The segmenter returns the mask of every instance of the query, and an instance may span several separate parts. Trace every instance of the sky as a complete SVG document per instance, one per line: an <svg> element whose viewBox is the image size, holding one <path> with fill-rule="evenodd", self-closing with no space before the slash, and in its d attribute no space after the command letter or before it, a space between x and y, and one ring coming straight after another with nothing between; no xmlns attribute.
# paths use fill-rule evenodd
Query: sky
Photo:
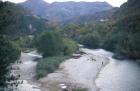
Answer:
<svg viewBox="0 0 140 91"><path fill-rule="evenodd" d="M128 0L43 0L48 2L51 3L57 1L58 2L71 1L77 1L75 2L82 1L90 2L101 1L101 2L105 1L112 5L113 6L118 7L122 4ZM2 0L5 1L10 1L16 3L23 2L27 0Z"/></svg>

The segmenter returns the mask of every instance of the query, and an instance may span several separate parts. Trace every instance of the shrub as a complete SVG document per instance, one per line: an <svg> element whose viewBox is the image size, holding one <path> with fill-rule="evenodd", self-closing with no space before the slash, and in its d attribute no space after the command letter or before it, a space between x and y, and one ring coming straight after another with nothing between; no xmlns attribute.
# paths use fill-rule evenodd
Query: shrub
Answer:
<svg viewBox="0 0 140 91"><path fill-rule="evenodd" d="M64 60L68 58L67 56L56 56L52 57L49 57L45 58L40 61L39 62L37 65L37 77L40 78L45 76L49 73L51 73L55 71L59 66L60 63L64 61Z"/></svg>

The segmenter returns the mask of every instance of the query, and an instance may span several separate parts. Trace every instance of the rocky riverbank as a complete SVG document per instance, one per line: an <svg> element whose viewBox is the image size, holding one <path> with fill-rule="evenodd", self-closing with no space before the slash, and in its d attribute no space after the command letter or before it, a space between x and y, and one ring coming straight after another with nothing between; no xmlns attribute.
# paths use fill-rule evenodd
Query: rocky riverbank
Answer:
<svg viewBox="0 0 140 91"><path fill-rule="evenodd" d="M18 68L18 70L14 70L15 74L20 74L20 78L19 80L23 81L23 84L20 84L18 87L18 91L62 91L62 85L66 87L67 89L71 91L73 89L87 89L87 91L98 91L98 89L96 86L95 81L101 69L102 68L108 63L110 59L109 57L113 54L102 49L97 49L93 50L84 48L81 48L80 51L83 54L74 54L75 57L69 59L64 61L65 62L61 63L59 69L57 70L53 73L48 74L47 76L38 80L35 79L36 73L36 66L37 62L33 61L36 58L40 58L42 57L35 52L35 51L28 53L21 53L21 57L20 59L21 63L20 64L16 64L13 66Z"/></svg>
<svg viewBox="0 0 140 91"><path fill-rule="evenodd" d="M99 89L96 86L95 81L102 67L104 67L109 61L109 56L112 56L112 53L104 51L103 49L98 49L94 50L83 48L80 50L85 53L80 56L82 57L76 58L72 58L65 61L61 64L58 70L57 70L53 73L47 75L46 77L42 78L39 81L42 83L43 89L41 90L45 91L61 91L60 84L65 84L68 88L69 89L75 89L80 88L87 89L89 91L96 91ZM47 87L47 90L46 89Z"/></svg>

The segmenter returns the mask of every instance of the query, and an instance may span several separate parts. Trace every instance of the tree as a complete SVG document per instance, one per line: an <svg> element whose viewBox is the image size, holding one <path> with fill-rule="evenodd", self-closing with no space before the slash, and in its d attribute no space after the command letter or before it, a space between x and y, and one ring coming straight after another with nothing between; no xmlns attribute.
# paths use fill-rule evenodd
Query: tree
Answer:
<svg viewBox="0 0 140 91"><path fill-rule="evenodd" d="M3 88L7 86L8 84L7 85L6 81L10 81L11 80L10 78L9 71L10 73L10 68L9 67L11 63L13 63L19 58L20 52L14 45L15 44L13 44L4 36L0 35L0 88Z"/></svg>
<svg viewBox="0 0 140 91"><path fill-rule="evenodd" d="M100 37L98 33L97 32L93 32L95 33L85 35L81 40L83 45L84 44L86 47L91 48L99 48L100 44Z"/></svg>
<svg viewBox="0 0 140 91"><path fill-rule="evenodd" d="M35 45L36 44L37 49L41 52L42 52L42 53L44 57L51 56L62 55L63 50L62 52L63 48L62 50L63 46L63 41L61 37L58 33L50 31L51 32L44 32L40 35L37 37L36 41Z"/></svg>
<svg viewBox="0 0 140 91"><path fill-rule="evenodd" d="M67 38L64 38L63 40L64 46L63 51L64 49L63 53L64 51L64 55L70 55L75 52L78 48L77 43L74 41Z"/></svg>

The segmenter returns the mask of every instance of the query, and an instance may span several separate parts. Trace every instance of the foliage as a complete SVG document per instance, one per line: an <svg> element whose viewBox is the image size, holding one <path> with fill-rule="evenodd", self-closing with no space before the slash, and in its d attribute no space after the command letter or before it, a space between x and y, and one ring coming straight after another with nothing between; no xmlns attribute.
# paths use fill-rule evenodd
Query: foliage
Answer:
<svg viewBox="0 0 140 91"><path fill-rule="evenodd" d="M140 58L140 36L140 30L139 32L140 26L140 8L139 10L140 5L140 1L138 0L128 0L128 2L127 2L120 7L114 14L112 20L110 20L102 22L93 22L95 21L89 23L71 24L64 26L64 27L61 31L65 36L73 39L83 44L87 47L92 48L102 48L115 52L115 56L123 56L129 58L134 58L132 59Z"/></svg>
<svg viewBox="0 0 140 91"><path fill-rule="evenodd" d="M43 57L47 57L45 58L40 61L39 62L37 66L37 77L39 78L44 76L56 70L59 66L59 64L67 58L69 58L66 56L70 55L75 52L78 48L77 43L67 38L65 38L58 33L53 31L48 31L50 32L46 31L48 32L44 32L35 39L35 44L37 48L43 55Z"/></svg>
<svg viewBox="0 0 140 91"><path fill-rule="evenodd" d="M74 42L72 40L63 38L60 34L56 32L51 31L47 32L49 31L45 32L44 32L36 38L35 44L38 50L42 53L44 57L53 56L66 55L71 54L77 50L77 44Z"/></svg>
<svg viewBox="0 0 140 91"><path fill-rule="evenodd" d="M115 22L113 21L107 21L103 22L99 22L89 23L83 25L82 23L82 25L76 24L71 24L64 26L63 30L62 28L60 32L64 34L64 36L68 37L79 42L80 43L84 44L86 47L93 48L98 48L103 46L105 39L108 35L109 33L113 31L114 26Z"/></svg>
<svg viewBox="0 0 140 91"><path fill-rule="evenodd" d="M93 32L95 33L85 35L82 39L81 37L81 41L83 42L80 42L86 46L86 47L91 48L98 48L100 44L100 37L98 33L97 32Z"/></svg>
<svg viewBox="0 0 140 91"><path fill-rule="evenodd" d="M24 21L22 23L22 17L27 15L27 12L23 9L16 5L9 2L4 2L0 1L0 62L0 90L9 87L9 85L13 86L13 84L17 85L14 83L9 82L15 80L15 77L10 74L11 67L10 66L19 58L20 54L20 50L18 45L15 39L19 36L22 35L27 34L29 33L26 28L25 26L22 26ZM3 91L5 90L1 90Z"/></svg>
<svg viewBox="0 0 140 91"><path fill-rule="evenodd" d="M12 42L17 45L20 49L22 51L32 50L34 48L33 43L34 45L33 40L34 40L34 36L24 36L20 37L17 37L12 39Z"/></svg>
<svg viewBox="0 0 140 91"><path fill-rule="evenodd" d="M4 36L0 35L0 62L1 60L0 65L0 88L6 86L7 86L6 80L7 81L13 80L11 79L10 78L10 74L9 76L10 69L9 68L10 64L15 62L19 57L20 52L17 47Z"/></svg>
<svg viewBox="0 0 140 91"><path fill-rule="evenodd" d="M39 51L42 52L42 53L44 57L51 56L62 55L63 41L60 35L55 32L50 32L52 31L48 32L44 32L40 35L39 36L36 40L36 46Z"/></svg>
<svg viewBox="0 0 140 91"><path fill-rule="evenodd" d="M116 45L117 54L119 54L123 55L128 58L140 58L140 44L139 46L140 40L140 30L139 32L140 26L140 14L136 15L127 16L123 19L122 19L117 23L117 27L116 31L115 31L117 35L119 35L117 34L121 35L121 38L118 36L115 38L119 39L117 46ZM123 20L123 24L122 22Z"/></svg>
<svg viewBox="0 0 140 91"><path fill-rule="evenodd" d="M60 63L64 61L64 60L68 58L69 57L63 56L56 56L52 57L48 57L41 60L39 62L37 65L37 77L40 78L45 76L49 73L51 73L56 70L59 66Z"/></svg>
<svg viewBox="0 0 140 91"><path fill-rule="evenodd" d="M26 10L15 4L8 2L4 2L0 1L1 5L0 6L0 12L1 10L0 17L0 34L4 34L12 36L22 35L33 34L40 32L46 29L46 20L44 20L37 16L32 15L29 11ZM38 31L39 30L41 31Z"/></svg>
<svg viewBox="0 0 140 91"><path fill-rule="evenodd" d="M63 38L64 48L63 47L64 52L63 50L64 54L65 55L70 55L75 52L78 48L77 43L74 41L67 38Z"/></svg>

